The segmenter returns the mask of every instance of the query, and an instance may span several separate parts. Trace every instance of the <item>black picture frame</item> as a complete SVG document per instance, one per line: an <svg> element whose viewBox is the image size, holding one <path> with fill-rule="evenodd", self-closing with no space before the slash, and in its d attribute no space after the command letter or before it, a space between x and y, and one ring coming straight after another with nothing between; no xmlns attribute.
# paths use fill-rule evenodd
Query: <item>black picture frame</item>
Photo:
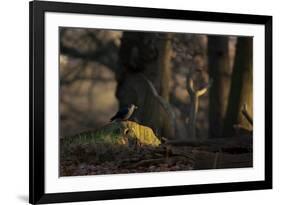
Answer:
<svg viewBox="0 0 281 205"><path fill-rule="evenodd" d="M99 200L161 196L222 192L251 190L272 189L272 16L238 14L207 12L176 10L148 8L143 8L116 6L110 6L85 4L54 2L32 1L29 8L30 14L30 60L30 105L29 109L30 135L29 153L30 151L29 180L29 202L35 204ZM209 184L174 186L163 187L143 188L100 191L92 191L64 193L46 193L45 188L44 139L45 125L45 103L44 56L44 31L45 19L44 14L47 12L54 12L121 16L144 17L170 19L195 20L200 21L257 24L265 26L265 128L265 180L261 181L255 181L228 183Z"/></svg>

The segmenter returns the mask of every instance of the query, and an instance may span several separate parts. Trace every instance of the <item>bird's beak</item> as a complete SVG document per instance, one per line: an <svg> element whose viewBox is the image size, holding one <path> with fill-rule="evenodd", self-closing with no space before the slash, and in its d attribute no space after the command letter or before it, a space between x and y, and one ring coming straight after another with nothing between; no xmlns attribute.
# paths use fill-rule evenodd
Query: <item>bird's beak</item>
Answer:
<svg viewBox="0 0 281 205"><path fill-rule="evenodd" d="M135 106L135 109L138 109L138 106Z"/></svg>

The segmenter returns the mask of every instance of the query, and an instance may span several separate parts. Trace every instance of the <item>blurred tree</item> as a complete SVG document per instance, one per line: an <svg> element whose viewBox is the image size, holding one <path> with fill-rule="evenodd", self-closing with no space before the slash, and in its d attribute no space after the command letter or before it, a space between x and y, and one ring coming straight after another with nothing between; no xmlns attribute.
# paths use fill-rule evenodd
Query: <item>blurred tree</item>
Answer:
<svg viewBox="0 0 281 205"><path fill-rule="evenodd" d="M208 109L209 95L202 95L196 104L196 99L192 93L189 93L187 88L189 76L191 74L195 90L201 90L209 81L209 75L207 71L207 36L195 34L178 33L173 35L172 74L173 78L170 99L171 104L174 105L174 109L177 117L177 127L180 127L179 138L187 140L202 139L208 136ZM194 109L198 103L198 112ZM193 129L195 126L196 134L194 134Z"/></svg>
<svg viewBox="0 0 281 205"><path fill-rule="evenodd" d="M152 128L158 137L172 138L175 137L175 117L171 107L168 101L170 92L169 89L171 71L170 70L171 46L171 34L163 33L128 32L124 32L121 42L120 53L120 68L116 73L118 84L116 93L120 106L124 106L133 103L140 107L133 117L141 123Z"/></svg>
<svg viewBox="0 0 281 205"><path fill-rule="evenodd" d="M115 96L116 81L114 73L118 66L120 39L122 35L122 31L114 31L98 29L72 28L60 27L59 31L60 35L60 55L59 59L60 63L59 69L60 79L60 136L67 136L75 134L84 130L94 129L108 122L112 114L117 108L118 102Z"/></svg>
<svg viewBox="0 0 281 205"><path fill-rule="evenodd" d="M225 115L227 104L227 100L229 92L231 71L230 68L229 55L228 40L229 40L227 36L221 36L210 35L208 38L208 60L209 78L213 79L213 83L210 89L209 98L209 137L221 137L223 128L223 120Z"/></svg>
<svg viewBox="0 0 281 205"><path fill-rule="evenodd" d="M94 61L108 67L109 69L116 70L117 68L117 60L118 56L117 55L119 48L116 42L112 38L111 40L113 34L109 32L104 32L103 30L89 29L74 29L61 27L59 31L60 33L60 54L65 55L72 58L81 59L85 61Z"/></svg>
<svg viewBox="0 0 281 205"><path fill-rule="evenodd" d="M173 37L171 33L166 33L168 34L163 35L163 40L158 41L159 47L159 55L158 59L159 63L158 62L159 76L159 94L167 101L169 101L170 96L170 92L171 72L171 67L172 47L172 37Z"/></svg>
<svg viewBox="0 0 281 205"><path fill-rule="evenodd" d="M236 55L234 63L231 86L226 114L224 123L223 136L227 136L229 137L233 135L234 131L233 126L237 124L249 130L251 126L246 118L242 114L244 104L247 105L249 115L253 115L252 104L253 106L253 98L252 100L253 92L253 64L252 60L253 56L253 39L248 37L238 37L236 48Z"/></svg>
<svg viewBox="0 0 281 205"><path fill-rule="evenodd" d="M188 125L188 134L190 135L189 138L193 140L194 140L198 139L198 135L196 133L196 124L198 111L199 105L199 97L203 96L208 90L211 86L212 82L212 80L209 81L209 83L200 88L195 88L194 81L192 78L192 74L191 73L187 75L186 87L190 97L190 109Z"/></svg>

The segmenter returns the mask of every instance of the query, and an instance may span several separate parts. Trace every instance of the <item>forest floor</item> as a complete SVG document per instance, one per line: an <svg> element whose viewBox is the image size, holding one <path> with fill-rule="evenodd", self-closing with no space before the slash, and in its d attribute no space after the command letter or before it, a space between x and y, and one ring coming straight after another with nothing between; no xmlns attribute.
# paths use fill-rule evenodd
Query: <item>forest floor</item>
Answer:
<svg viewBox="0 0 281 205"><path fill-rule="evenodd" d="M253 163L252 150L252 136L248 136L227 138L221 138L202 141L167 141L161 143L150 128L131 121L111 123L96 131L81 133L75 136L62 138L60 140L60 176L73 176L90 175L111 174L134 173L172 171L231 168L252 167Z"/></svg>
<svg viewBox="0 0 281 205"><path fill-rule="evenodd" d="M96 146L89 144L84 145L71 146L67 154L65 150L61 151L60 164L60 175L63 176L99 175L104 174L113 174L134 173L153 172L180 171L192 170L213 169L231 168L252 167L253 161L251 148L241 147L230 147L217 149L213 145L207 146L169 146L149 147L149 146L138 148L137 150L122 146L118 146L114 148L101 148L105 150L97 154Z"/></svg>

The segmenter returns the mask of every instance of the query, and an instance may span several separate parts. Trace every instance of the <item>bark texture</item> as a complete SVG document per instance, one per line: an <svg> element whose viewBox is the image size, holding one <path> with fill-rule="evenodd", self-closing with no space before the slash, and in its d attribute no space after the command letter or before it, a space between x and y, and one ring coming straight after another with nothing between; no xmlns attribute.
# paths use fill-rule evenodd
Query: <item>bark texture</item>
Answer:
<svg viewBox="0 0 281 205"><path fill-rule="evenodd" d="M231 86L227 109L225 119L225 123L223 133L224 136L232 136L235 130L234 130L233 126L237 125L237 124L247 129L251 129L251 125L248 121L243 115L242 110L243 112L243 106L246 105L248 114L253 117L253 65L252 59L253 57L253 39L248 37L238 37L236 48L236 54L233 71L232 77Z"/></svg>
<svg viewBox="0 0 281 205"><path fill-rule="evenodd" d="M212 80L213 78L213 83L209 93L209 107L210 105L209 114L209 136L214 138L217 137L221 137L223 128L223 123L225 114L227 107L227 100L229 92L231 76L231 72L229 59L228 42L228 37L218 36L208 36L208 63L209 75Z"/></svg>

